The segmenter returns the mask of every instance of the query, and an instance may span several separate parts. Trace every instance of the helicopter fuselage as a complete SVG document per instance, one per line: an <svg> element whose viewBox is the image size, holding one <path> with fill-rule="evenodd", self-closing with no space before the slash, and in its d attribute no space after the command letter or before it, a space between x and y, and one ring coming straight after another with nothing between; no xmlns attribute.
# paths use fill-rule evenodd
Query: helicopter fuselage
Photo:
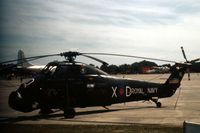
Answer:
<svg viewBox="0 0 200 133"><path fill-rule="evenodd" d="M9 103L10 107L16 110L24 112L29 112L38 109L53 109L58 108L62 110L66 108L86 107L93 106L107 106L112 104L119 103L134 101L147 100L151 100L158 104L158 98L163 98L172 96L180 85L180 82L184 74L185 68L179 69L175 68L175 70L166 82L167 83L155 83L135 80L122 78L111 76L104 72L92 66L81 63L68 63L52 62L47 65L43 70L43 71L28 82L21 85L18 90L11 93L9 99Z"/></svg>

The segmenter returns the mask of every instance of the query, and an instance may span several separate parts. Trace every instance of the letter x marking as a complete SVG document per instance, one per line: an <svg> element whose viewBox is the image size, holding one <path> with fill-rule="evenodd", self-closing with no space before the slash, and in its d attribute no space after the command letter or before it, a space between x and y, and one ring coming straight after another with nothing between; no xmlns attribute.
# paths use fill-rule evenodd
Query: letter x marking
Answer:
<svg viewBox="0 0 200 133"><path fill-rule="evenodd" d="M112 97L112 98L115 97L117 98L117 94L116 93L117 87L112 87L113 92Z"/></svg>

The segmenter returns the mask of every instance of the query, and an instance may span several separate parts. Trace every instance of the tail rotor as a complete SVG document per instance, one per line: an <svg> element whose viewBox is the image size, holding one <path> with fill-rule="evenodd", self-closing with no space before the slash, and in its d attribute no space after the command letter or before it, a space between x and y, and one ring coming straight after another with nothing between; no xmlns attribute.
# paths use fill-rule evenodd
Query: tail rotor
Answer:
<svg viewBox="0 0 200 133"><path fill-rule="evenodd" d="M188 62L185 52L183 48L183 46L181 46L182 53L184 58L186 61L187 64Z"/></svg>
<svg viewBox="0 0 200 133"><path fill-rule="evenodd" d="M184 63L191 63L191 61L188 61L188 60L185 53L183 46L181 46L182 53L184 58L186 62ZM188 66L187 70L188 76L188 80L190 80L190 68Z"/></svg>

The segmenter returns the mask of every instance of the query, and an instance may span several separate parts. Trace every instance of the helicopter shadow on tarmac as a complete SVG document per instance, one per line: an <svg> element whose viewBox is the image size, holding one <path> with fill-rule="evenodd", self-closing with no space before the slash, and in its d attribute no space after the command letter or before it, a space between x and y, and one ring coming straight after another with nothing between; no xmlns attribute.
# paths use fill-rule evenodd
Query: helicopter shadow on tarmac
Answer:
<svg viewBox="0 0 200 133"><path fill-rule="evenodd" d="M68 119L65 119L63 115L63 112L61 111L57 111L52 114L46 115L40 115L38 114L30 116L24 116L8 117L0 117L0 124L14 124L18 122L31 121L38 121L43 119L50 120L54 120L58 121L61 120L61 121L65 120L67 121ZM94 114L105 113L119 111L138 110L146 109L155 108L154 106L147 106L145 107L132 107L124 108L108 109L104 109L94 110L86 111L76 112L76 116L81 116ZM70 120L74 121L73 120L73 119L69 119ZM167 107L163 107L161 108L165 108Z"/></svg>

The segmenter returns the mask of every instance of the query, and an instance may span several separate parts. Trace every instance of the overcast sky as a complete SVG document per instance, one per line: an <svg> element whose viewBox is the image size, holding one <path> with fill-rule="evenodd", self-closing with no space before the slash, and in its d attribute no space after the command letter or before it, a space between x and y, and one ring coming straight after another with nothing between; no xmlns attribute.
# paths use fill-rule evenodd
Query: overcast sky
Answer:
<svg viewBox="0 0 200 133"><path fill-rule="evenodd" d="M56 53L71 50L77 50L81 52L102 52L126 54L151 57L180 61L184 61L180 48L180 46L184 46L188 59L192 59L200 56L200 0L86 0L30 0L3 0L0 4L0 48L1 52L0 57L1 61L16 58L18 49L23 49L27 57L28 56ZM115 58L98 56L111 64L132 63L139 60L133 59Z"/></svg>

